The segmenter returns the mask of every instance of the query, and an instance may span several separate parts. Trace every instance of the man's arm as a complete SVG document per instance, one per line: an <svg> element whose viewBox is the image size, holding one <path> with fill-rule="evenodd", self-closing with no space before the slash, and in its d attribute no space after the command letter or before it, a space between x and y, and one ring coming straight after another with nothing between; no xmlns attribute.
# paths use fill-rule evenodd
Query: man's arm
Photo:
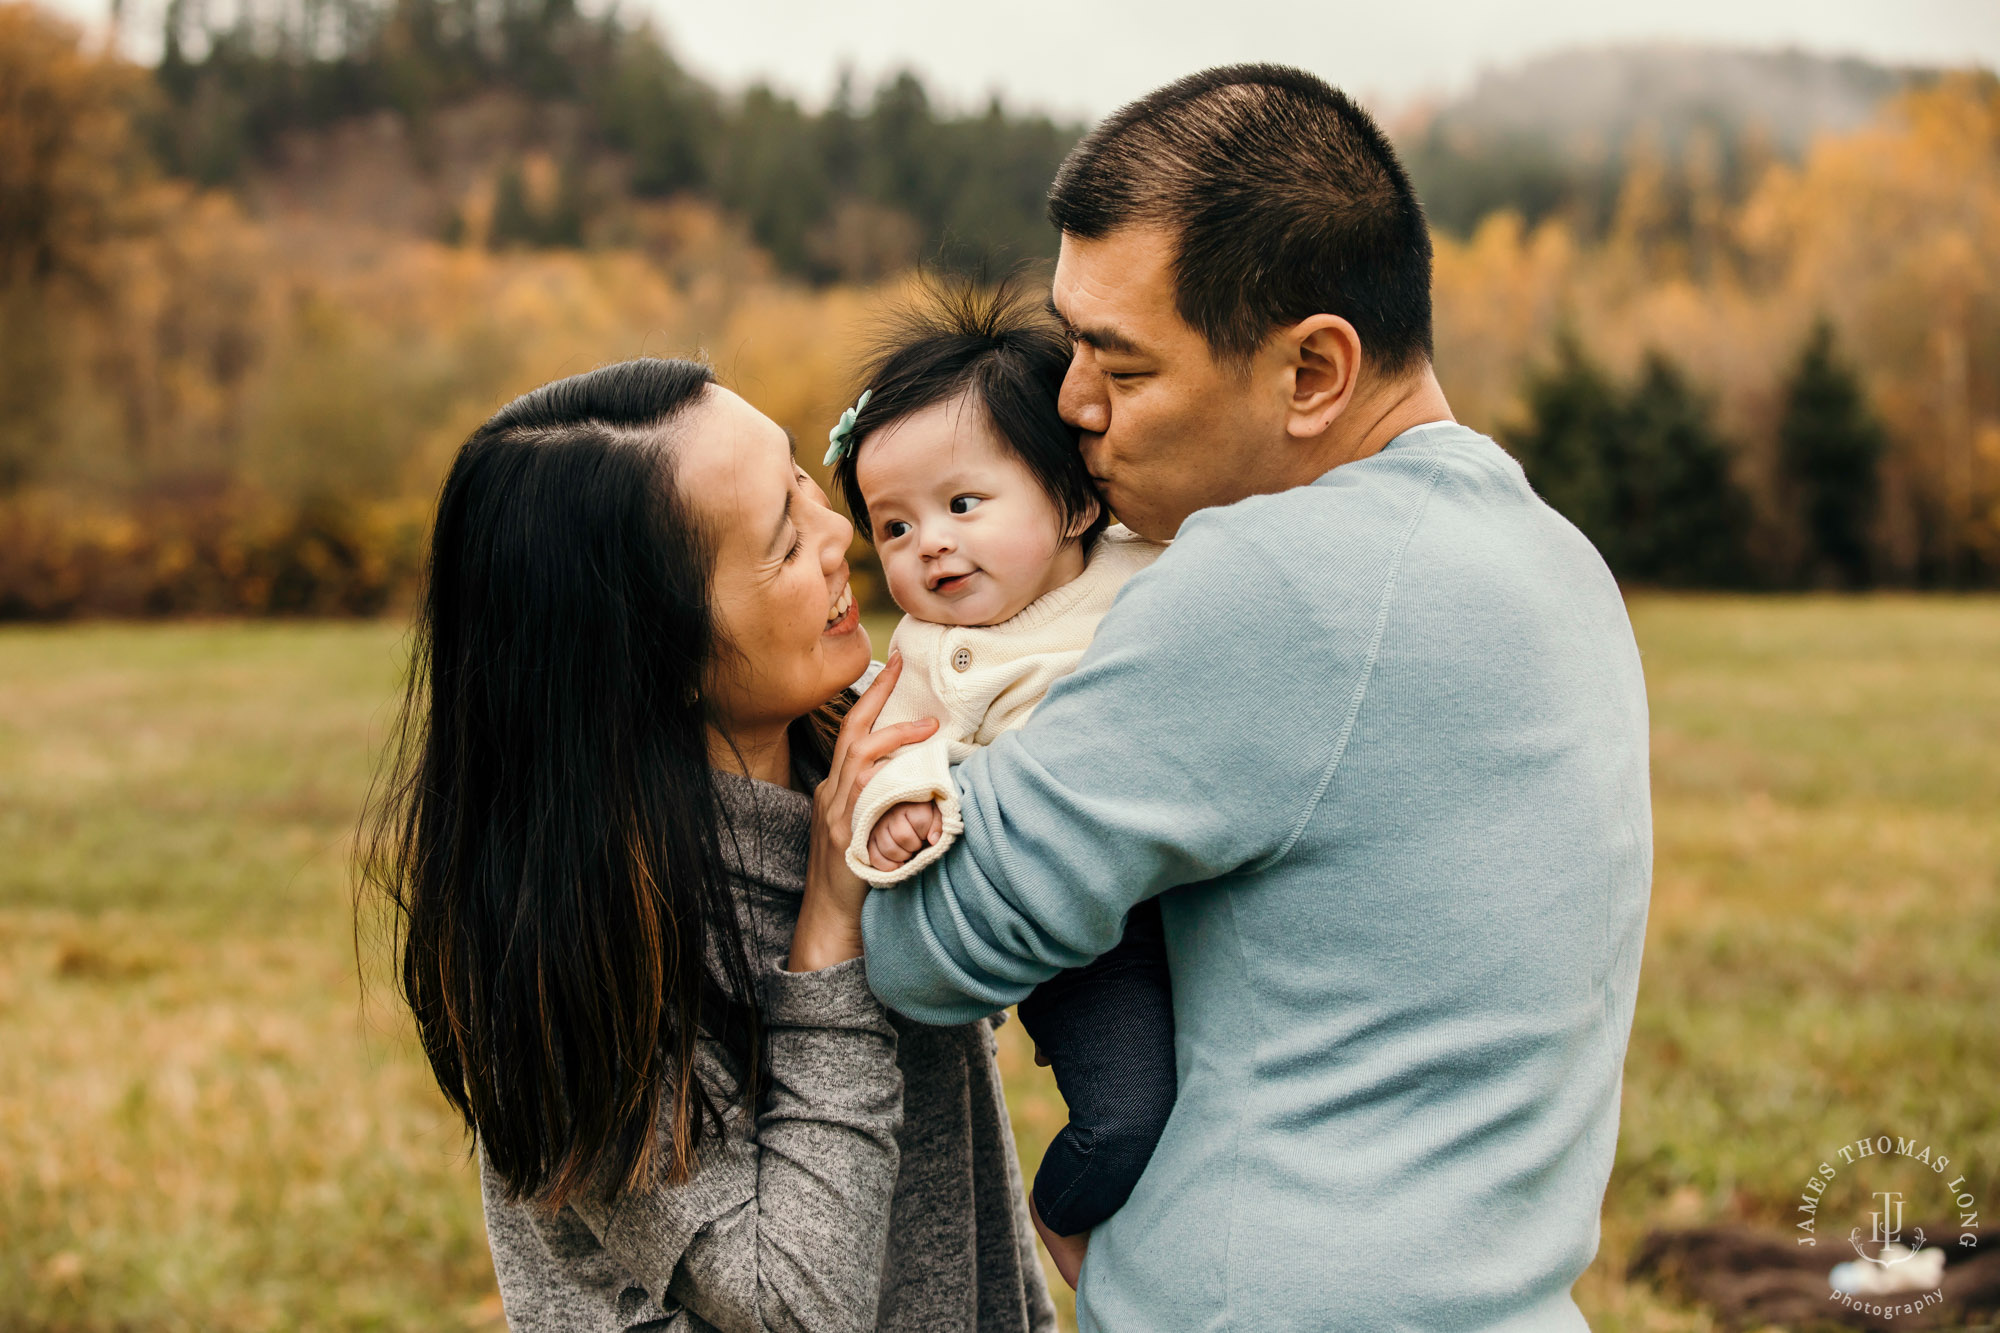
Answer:
<svg viewBox="0 0 2000 1333"><path fill-rule="evenodd" d="M1320 795L1365 680L1369 635L1333 632L1291 579L1297 560L1277 560L1253 532L1261 519L1246 505L1194 517L1165 556L1126 585L1075 673L1057 682L1026 727L1002 736L954 770L965 831L946 855L898 891L871 894L862 914L871 986L887 1005L923 1022L961 1023L1013 1003L1056 971L1085 963L1114 945L1132 905L1180 884L1209 880L1274 858L1287 849Z"/></svg>

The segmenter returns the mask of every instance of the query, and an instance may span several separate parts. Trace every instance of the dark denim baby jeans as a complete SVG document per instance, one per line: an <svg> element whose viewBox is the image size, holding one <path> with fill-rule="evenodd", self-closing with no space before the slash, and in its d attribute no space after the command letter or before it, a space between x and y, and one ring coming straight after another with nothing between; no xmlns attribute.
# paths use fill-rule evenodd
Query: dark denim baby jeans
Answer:
<svg viewBox="0 0 2000 1333"><path fill-rule="evenodd" d="M1069 1111L1069 1122L1048 1147L1033 1184L1033 1199L1044 1222L1058 1235L1075 1235L1102 1223L1125 1202L1144 1169L1165 1126L1177 1091L1170 984L1158 901L1148 900L1130 911L1121 942L1089 964L1062 972L1036 987L1017 1007L1022 1027L1046 1055Z"/></svg>

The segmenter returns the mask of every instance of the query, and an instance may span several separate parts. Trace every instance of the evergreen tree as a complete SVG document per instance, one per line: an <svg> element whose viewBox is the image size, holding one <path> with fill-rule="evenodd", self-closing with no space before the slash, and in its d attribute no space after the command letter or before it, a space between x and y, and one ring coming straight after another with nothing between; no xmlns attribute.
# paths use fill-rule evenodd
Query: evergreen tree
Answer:
<svg viewBox="0 0 2000 1333"><path fill-rule="evenodd" d="M1649 353L1638 379L1629 389L1619 386L1588 356L1572 333L1559 337L1554 364L1532 374L1525 389L1530 421L1505 437L1538 493L1591 540L1619 579L1670 586L1737 586L1747 579L1748 502L1729 474L1730 447L1713 426L1711 406L1665 356Z"/></svg>
<svg viewBox="0 0 2000 1333"><path fill-rule="evenodd" d="M1612 479L1621 461L1615 456L1622 440L1621 407L1616 386L1589 356L1571 331L1558 335L1554 364L1532 371L1523 390L1530 419L1523 426L1504 432L1503 443L1519 459L1530 482L1545 501L1579 528L1616 569L1619 564Z"/></svg>
<svg viewBox="0 0 2000 1333"><path fill-rule="evenodd" d="M1614 510L1620 537L1620 576L1643 582L1679 587L1730 587L1747 581L1748 502L1730 475L1730 447L1712 424L1712 404L1696 392L1673 362L1655 350L1648 353L1638 380L1627 396L1622 414L1621 463L1614 478Z"/></svg>
<svg viewBox="0 0 2000 1333"><path fill-rule="evenodd" d="M530 203L523 173L517 165L510 165L501 171L497 179L489 232L489 243L497 249L513 245L536 245L540 239L540 222Z"/></svg>
<svg viewBox="0 0 2000 1333"><path fill-rule="evenodd" d="M1800 572L1809 583L1865 587L1872 577L1869 532L1877 507L1880 463L1887 446L1885 430L1870 409L1856 376L1837 354L1833 327L1822 317L1809 336L1785 390L1784 410L1778 430L1779 458L1788 500L1794 505L1806 546Z"/></svg>

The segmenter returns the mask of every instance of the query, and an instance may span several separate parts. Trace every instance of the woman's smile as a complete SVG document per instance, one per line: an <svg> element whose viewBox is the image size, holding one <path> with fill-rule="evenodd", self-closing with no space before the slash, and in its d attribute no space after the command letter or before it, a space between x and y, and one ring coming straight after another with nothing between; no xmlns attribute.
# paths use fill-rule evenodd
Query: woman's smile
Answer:
<svg viewBox="0 0 2000 1333"><path fill-rule="evenodd" d="M851 584L843 580L840 591L835 599L823 632L827 637L841 637L853 632L860 624L858 603L853 594Z"/></svg>

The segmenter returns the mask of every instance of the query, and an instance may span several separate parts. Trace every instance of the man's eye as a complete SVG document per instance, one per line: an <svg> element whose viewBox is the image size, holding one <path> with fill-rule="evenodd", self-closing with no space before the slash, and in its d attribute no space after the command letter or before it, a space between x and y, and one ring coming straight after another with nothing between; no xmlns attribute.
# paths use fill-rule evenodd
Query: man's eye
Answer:
<svg viewBox="0 0 2000 1333"><path fill-rule="evenodd" d="M909 525L903 521L897 520L886 523L883 528L884 539L893 539L901 537L908 531Z"/></svg>
<svg viewBox="0 0 2000 1333"><path fill-rule="evenodd" d="M982 497L970 495L961 495L953 498L950 502L950 513L961 515L969 512L982 502Z"/></svg>

